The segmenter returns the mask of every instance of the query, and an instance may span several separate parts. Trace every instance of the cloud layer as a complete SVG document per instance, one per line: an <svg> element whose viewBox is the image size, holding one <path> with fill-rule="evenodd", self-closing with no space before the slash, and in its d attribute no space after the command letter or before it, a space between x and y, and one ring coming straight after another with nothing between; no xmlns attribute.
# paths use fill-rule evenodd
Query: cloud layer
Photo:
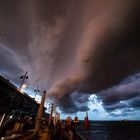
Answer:
<svg viewBox="0 0 140 140"><path fill-rule="evenodd" d="M42 0L34 1L23 0L19 1L15 0L14 4L6 1L0 3L0 8L2 11L0 15L1 20L0 25L0 30L1 34L0 41L0 73L18 85L20 81L19 77L27 71L29 76L31 86L35 87L39 85L41 90L47 89L47 97L53 98L57 105L66 113L73 113L77 111L84 111L89 109L88 106L89 96L94 93L102 99L103 106L106 110L110 110L127 107L139 107L139 78L137 79L140 69L140 46L139 36L140 34L140 22L139 18L140 12L139 8L140 2L137 0L117 0L119 1L111 0L104 1L104 0L95 1L89 0L85 1L81 0L74 1L70 0L66 1L60 0L46 1ZM127 76L128 80L124 80Z"/></svg>

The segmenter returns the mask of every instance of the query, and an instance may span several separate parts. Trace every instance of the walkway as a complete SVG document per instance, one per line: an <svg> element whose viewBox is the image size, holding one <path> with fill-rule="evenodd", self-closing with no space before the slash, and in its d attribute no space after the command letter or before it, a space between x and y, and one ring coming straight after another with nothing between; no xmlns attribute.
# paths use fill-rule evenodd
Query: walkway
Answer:
<svg viewBox="0 0 140 140"><path fill-rule="evenodd" d="M47 129L40 130L39 135L39 140L48 140L48 129L46 128Z"/></svg>

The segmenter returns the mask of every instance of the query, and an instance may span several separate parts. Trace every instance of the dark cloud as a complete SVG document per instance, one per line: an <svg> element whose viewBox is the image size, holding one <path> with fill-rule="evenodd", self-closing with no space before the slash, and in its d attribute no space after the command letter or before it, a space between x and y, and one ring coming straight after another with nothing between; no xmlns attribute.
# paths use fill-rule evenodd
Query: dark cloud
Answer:
<svg viewBox="0 0 140 140"><path fill-rule="evenodd" d="M116 104L105 106L104 105L105 110L110 111L112 111L116 109L119 109L128 107L129 106L125 103L116 103Z"/></svg>
<svg viewBox="0 0 140 140"><path fill-rule="evenodd" d="M107 90L97 93L97 94L102 102L103 102L103 106L106 110L110 112L117 109L125 109L125 110L129 108L139 108L140 98L140 80L139 73L131 76L130 76L122 81L120 84L113 87Z"/></svg>
<svg viewBox="0 0 140 140"><path fill-rule="evenodd" d="M120 114L112 113L109 114L113 117L117 117L115 118L119 117L123 117L124 116L125 117L131 114L126 112L124 114L124 112Z"/></svg>
<svg viewBox="0 0 140 140"><path fill-rule="evenodd" d="M111 116L116 117L125 117L131 115L133 111L133 115L135 115L135 111L131 108L123 108L125 109L120 109L119 113L118 111L114 111L110 113Z"/></svg>
<svg viewBox="0 0 140 140"><path fill-rule="evenodd" d="M17 78L27 70L30 79L30 83L34 86L39 85L41 89L48 89L48 97L54 97L56 103L64 112L73 113L79 110L81 111L88 110L87 104L89 95L95 92L102 99L104 106L107 110L112 109L125 107L120 101L129 100L139 96L139 76L122 82L123 79L140 71L140 43L139 39L140 35L140 12L139 8L140 4L139 0L128 0L106 1L102 0L96 1L89 0L85 1L81 0L74 1L70 0L29 0L21 0L19 1L15 0L11 2L6 0L0 2L0 16L1 20L0 25L0 31L2 35L0 38L0 72L14 82L19 83ZM136 106L137 99L129 103L129 106Z"/></svg>
<svg viewBox="0 0 140 140"><path fill-rule="evenodd" d="M60 111L62 111L67 114L76 113L74 112L81 111L88 111L89 109L86 103L87 100L85 100L84 104L80 103L79 104L78 98L74 99L72 99L74 98L69 95L71 94L68 94L61 97L57 98L54 97L55 105L60 107L58 108L62 110Z"/></svg>
<svg viewBox="0 0 140 140"><path fill-rule="evenodd" d="M16 64L19 64L19 60L18 62L16 55L15 57L15 53L11 50L7 48L3 47L5 46L0 46L0 51L1 49L0 54L0 74L5 76L7 78L11 80L11 82L18 83L20 82L20 77L24 72L21 66Z"/></svg>
<svg viewBox="0 0 140 140"><path fill-rule="evenodd" d="M134 108L139 108L140 106L140 96L136 96L138 97L133 98L128 101L129 105Z"/></svg>
<svg viewBox="0 0 140 140"><path fill-rule="evenodd" d="M85 111L89 110L88 106L89 96L88 94L81 94L74 91L76 91L79 84L79 79L76 78L76 80L74 77L63 81L64 82L61 82L54 87L54 88L49 91L48 92L47 96L50 98L54 98L55 100L55 104L61 108L61 110L65 112L66 113L74 113L78 111Z"/></svg>
<svg viewBox="0 0 140 140"><path fill-rule="evenodd" d="M58 99L60 100L56 99L56 102L55 102L57 106L60 106L60 109L64 112L69 114L70 113L75 113L78 109L71 98L70 95L65 95L62 97Z"/></svg>
<svg viewBox="0 0 140 140"><path fill-rule="evenodd" d="M104 91L102 93L101 92L99 96L103 96L103 101L105 104L109 104L116 103L119 101L123 100L127 100L135 97L139 95L140 94L139 89L140 83L140 79L138 78L132 78L132 81L129 81L129 83L121 84L117 86L114 86L114 87ZM133 77L137 77L137 73L136 75L132 76ZM136 80L133 80L134 79Z"/></svg>

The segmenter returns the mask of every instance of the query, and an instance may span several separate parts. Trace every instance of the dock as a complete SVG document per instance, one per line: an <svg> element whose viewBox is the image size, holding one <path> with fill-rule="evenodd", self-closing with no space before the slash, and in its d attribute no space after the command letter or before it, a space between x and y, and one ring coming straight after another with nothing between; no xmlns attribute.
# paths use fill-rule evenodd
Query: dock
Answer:
<svg viewBox="0 0 140 140"><path fill-rule="evenodd" d="M44 128L46 129L41 129L37 135L33 135L33 130L30 130L21 134L15 134L17 133L13 134L15 133L12 134L1 138L0 140L50 140L50 138L48 132L48 128ZM85 140L85 138L81 136L78 132L74 132L73 136L73 140Z"/></svg>

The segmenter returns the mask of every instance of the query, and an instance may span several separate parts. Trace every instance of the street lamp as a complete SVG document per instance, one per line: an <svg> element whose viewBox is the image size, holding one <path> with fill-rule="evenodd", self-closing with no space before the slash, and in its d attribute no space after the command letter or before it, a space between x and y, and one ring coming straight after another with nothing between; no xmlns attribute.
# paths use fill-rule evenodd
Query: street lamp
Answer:
<svg viewBox="0 0 140 140"><path fill-rule="evenodd" d="M20 91L22 87L25 80L26 79L28 79L27 73L26 71L25 75L23 75L19 78L23 80L22 81L21 83L18 91Z"/></svg>
<svg viewBox="0 0 140 140"><path fill-rule="evenodd" d="M28 86L25 84L23 84L21 88L22 89L26 88Z"/></svg>

